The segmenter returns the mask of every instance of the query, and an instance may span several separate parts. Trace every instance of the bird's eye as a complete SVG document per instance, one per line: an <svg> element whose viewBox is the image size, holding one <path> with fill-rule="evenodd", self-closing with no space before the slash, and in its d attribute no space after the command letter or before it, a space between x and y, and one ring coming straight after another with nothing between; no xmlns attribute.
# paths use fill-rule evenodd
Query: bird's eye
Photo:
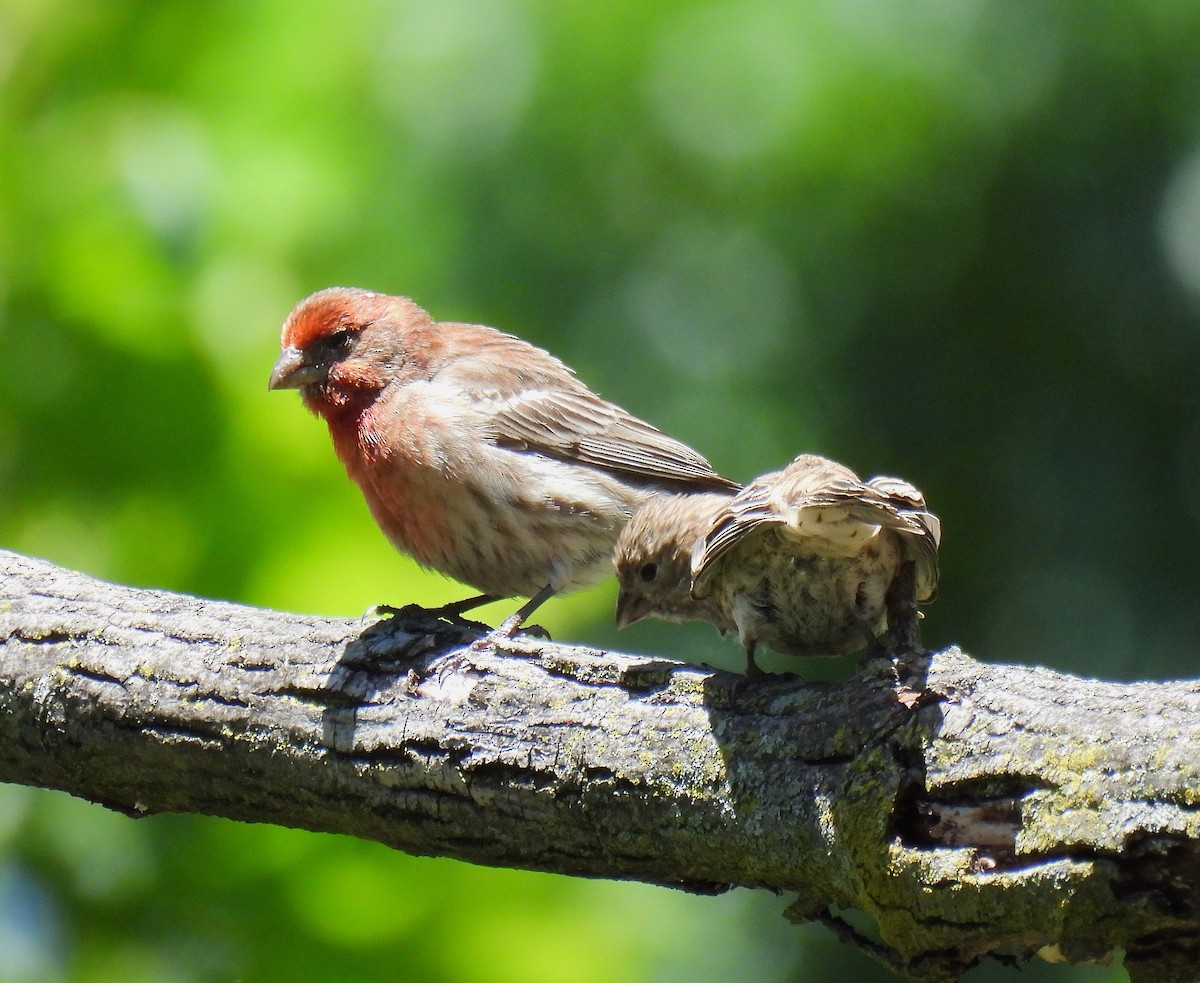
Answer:
<svg viewBox="0 0 1200 983"><path fill-rule="evenodd" d="M336 361L345 357L350 351L356 334L352 332L342 330L325 337L321 343L321 347L325 358L332 361Z"/></svg>
<svg viewBox="0 0 1200 983"><path fill-rule="evenodd" d="M658 571L657 563L649 562L643 565L640 569L639 574L641 578L644 582L652 582L656 578Z"/></svg>

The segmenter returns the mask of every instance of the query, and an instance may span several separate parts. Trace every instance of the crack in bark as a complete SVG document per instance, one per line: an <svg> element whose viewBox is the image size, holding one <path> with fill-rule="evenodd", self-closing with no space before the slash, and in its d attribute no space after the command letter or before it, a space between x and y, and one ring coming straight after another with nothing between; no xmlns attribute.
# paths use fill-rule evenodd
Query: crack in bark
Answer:
<svg viewBox="0 0 1200 983"><path fill-rule="evenodd" d="M10 632L7 637L13 639L33 645L46 645L50 646L76 642L82 642L87 640L87 636L76 634L66 629L56 628L50 628L40 631L33 631L18 628Z"/></svg>
<svg viewBox="0 0 1200 983"><path fill-rule="evenodd" d="M121 678L97 668L86 667L76 663L63 666L64 673L84 681L105 685L113 685L126 690L128 678Z"/></svg>

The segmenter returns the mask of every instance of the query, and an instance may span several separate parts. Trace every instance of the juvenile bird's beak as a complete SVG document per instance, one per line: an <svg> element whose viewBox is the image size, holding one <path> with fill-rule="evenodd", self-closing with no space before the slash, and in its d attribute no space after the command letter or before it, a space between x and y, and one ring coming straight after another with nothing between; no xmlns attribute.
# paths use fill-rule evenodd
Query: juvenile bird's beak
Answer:
<svg viewBox="0 0 1200 983"><path fill-rule="evenodd" d="M615 618L618 629L623 629L647 617L650 613L649 605L645 597L626 590L621 590L618 595Z"/></svg>
<svg viewBox="0 0 1200 983"><path fill-rule="evenodd" d="M300 388L311 383L319 382L324 378L328 370L326 366L307 362L305 352L293 346L284 348L274 366L268 384L268 390L292 388Z"/></svg>

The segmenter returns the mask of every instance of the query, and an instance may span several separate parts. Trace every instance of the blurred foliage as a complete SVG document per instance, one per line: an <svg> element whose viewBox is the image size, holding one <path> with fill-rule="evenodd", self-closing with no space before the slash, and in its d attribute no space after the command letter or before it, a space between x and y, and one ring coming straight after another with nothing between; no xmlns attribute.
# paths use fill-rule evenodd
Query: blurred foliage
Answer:
<svg viewBox="0 0 1200 983"><path fill-rule="evenodd" d="M1200 5L1172 2L855 0L558 4L540 0L356 0L330 5L265 0L0 0L0 543L110 579L311 612L352 616L379 602L445 602L462 590L391 552L336 463L323 430L292 395L265 392L280 323L296 299L333 282L410 294L440 318L489 322L554 350L600 392L697 446L724 472L744 480L809 449L918 483L944 521L943 597L929 610L925 637L997 661L1037 662L1114 680L1192 675L1200 618L1194 545L1200 522ZM184 816L134 822L60 795L0 788L0 981L421 980L691 981L891 978L820 929L785 925L782 900L739 892L717 899L411 858L362 842ZM550 604L538 618L559 637L740 665L738 651L705 626L641 625L615 638L610 585ZM1030 967L1022 980L1116 980L1122 971ZM988 964L971 981L1014 979L1013 971Z"/></svg>

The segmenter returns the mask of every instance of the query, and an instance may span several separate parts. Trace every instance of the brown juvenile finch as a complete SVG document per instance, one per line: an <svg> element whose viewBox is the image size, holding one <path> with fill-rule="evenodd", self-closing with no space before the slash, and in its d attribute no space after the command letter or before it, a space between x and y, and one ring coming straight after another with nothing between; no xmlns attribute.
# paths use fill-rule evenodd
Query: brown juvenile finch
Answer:
<svg viewBox="0 0 1200 983"><path fill-rule="evenodd" d="M436 322L410 299L336 286L301 300L283 324L281 354L270 377L269 389L298 388L308 409L326 420L338 458L361 490L374 519L394 546L419 562L484 592L439 610L451 616L492 600L518 595L532 598L498 630L512 635L535 608L555 593L589 585L612 573L612 550L617 536L636 507L655 495L740 487L717 474L700 454L591 392L560 360L523 340L481 325Z"/></svg>
<svg viewBox="0 0 1200 983"><path fill-rule="evenodd" d="M877 637L887 629L895 644L916 645L915 602L931 602L937 593L940 523L915 487L897 478L878 477L865 482L844 466L815 455L800 455L785 470L765 475L736 493L657 497L637 512L620 536L614 553L620 587L616 618L619 628L651 615L670 620L707 619L722 633L736 630L747 654L747 673L759 673L754 657L759 642L782 653L803 656L840 654L879 644Z"/></svg>

